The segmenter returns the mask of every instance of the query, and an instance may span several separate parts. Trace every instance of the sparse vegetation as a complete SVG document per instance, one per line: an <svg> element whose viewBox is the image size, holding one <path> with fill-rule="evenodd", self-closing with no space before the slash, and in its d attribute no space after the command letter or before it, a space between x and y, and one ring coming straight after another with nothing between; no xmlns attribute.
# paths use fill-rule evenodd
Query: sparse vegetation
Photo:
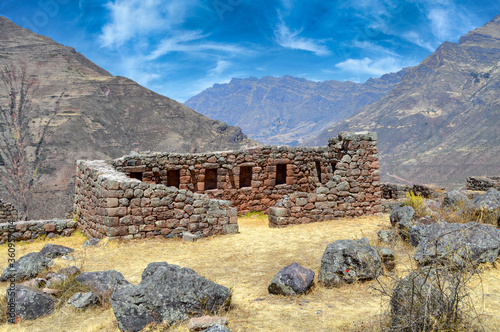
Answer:
<svg viewBox="0 0 500 332"><path fill-rule="evenodd" d="M424 204L423 197L419 194L416 195L412 192L414 191L410 191L406 193L406 199L404 205L412 207L414 209L416 218L420 218L425 216L427 212L424 206Z"/></svg>
<svg viewBox="0 0 500 332"><path fill-rule="evenodd" d="M114 269L121 272L129 282L140 283L142 272L149 262L162 261L190 268L213 281L232 289L232 303L229 311L221 313L229 319L231 331L386 331L391 318L383 311L387 308L389 297L381 298L380 293L372 287L378 285L377 281L361 282L332 289L316 286L309 294L292 297L268 295L267 286L277 271L295 261L305 267L319 271L321 256L327 245L339 239L356 239L366 235L373 246L377 244L377 232L382 224L388 224L388 214L381 217L366 217L298 225L286 228L268 228L267 217L260 213L253 213L248 217L239 217L240 234L218 236L200 239L195 242L182 242L176 239L164 240L104 241L105 246L80 248L86 238L77 232L73 236L29 243L17 247L19 257L33 251L38 251L48 242L67 246L77 249L72 255L77 262L56 259L54 270L70 265L83 266L86 271L100 271ZM111 306L105 305L83 311L79 311L62 302L54 314L34 321L26 321L14 326L9 324L0 325L0 331L119 331ZM481 280L476 274L468 283L470 294L484 294L484 306L474 305L481 316L474 312L468 314L480 317L485 330L489 331L500 325L500 318L496 313L500 300L499 272L497 266L482 266ZM404 242L398 241L388 246L396 252L397 264L393 276L381 276L380 281L388 285L396 278L404 278L415 265L413 258L415 248ZM187 321L170 326L166 324L151 324L144 331L187 331ZM0 246L0 256L5 257L6 246ZM77 289L67 286L67 296ZM7 283L1 283L2 291L7 287Z"/></svg>

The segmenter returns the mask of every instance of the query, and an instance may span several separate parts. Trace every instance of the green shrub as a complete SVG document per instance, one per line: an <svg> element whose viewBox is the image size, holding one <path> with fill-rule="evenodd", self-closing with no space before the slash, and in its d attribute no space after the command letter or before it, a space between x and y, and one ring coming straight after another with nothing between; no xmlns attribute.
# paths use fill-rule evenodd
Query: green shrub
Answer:
<svg viewBox="0 0 500 332"><path fill-rule="evenodd" d="M404 204L405 206L409 206L413 208L415 212L415 217L418 218L424 217L426 214L426 210L424 206L423 197L419 194L415 195L412 191L406 193L406 199Z"/></svg>

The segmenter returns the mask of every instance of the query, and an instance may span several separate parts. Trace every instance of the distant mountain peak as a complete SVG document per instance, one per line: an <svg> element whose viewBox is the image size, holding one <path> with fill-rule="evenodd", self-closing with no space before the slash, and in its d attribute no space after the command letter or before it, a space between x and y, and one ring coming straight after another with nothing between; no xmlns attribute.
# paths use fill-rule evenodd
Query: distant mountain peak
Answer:
<svg viewBox="0 0 500 332"><path fill-rule="evenodd" d="M417 66L409 69L398 84L380 100L361 109L357 114L326 129L315 138L305 142L304 145L320 145L325 143L332 132L347 131L372 130L378 133L382 180L389 180L388 173L418 183L434 183L442 185L459 185L465 183L466 176L477 175L497 175L500 158L500 135L497 127L500 121L500 14L483 26L472 31L461 38L459 43L445 42Z"/></svg>

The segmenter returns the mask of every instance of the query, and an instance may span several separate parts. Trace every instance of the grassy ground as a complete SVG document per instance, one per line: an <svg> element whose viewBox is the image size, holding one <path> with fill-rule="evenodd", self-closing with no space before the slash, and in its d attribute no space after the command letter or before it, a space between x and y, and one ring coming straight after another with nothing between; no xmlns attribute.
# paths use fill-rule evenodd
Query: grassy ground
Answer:
<svg viewBox="0 0 500 332"><path fill-rule="evenodd" d="M268 228L266 215L250 215L239 219L240 233L201 239L193 243L185 243L177 239L167 240L140 240L125 242L112 241L103 246L91 248L80 248L86 238L80 235L50 240L51 243L68 246L77 249L73 254L77 265L85 271L99 271L113 269L122 273L131 283L139 283L141 274L148 263L160 261L192 268L200 274L233 290L233 304L231 310L222 314L229 318L231 331L354 331L377 330L386 302L373 287L378 285L376 281L354 284L332 289L316 286L309 294L295 297L270 296L267 291L267 286L276 272L285 266L296 262L318 273L322 254L328 244L339 239L355 239L366 236L372 244L378 244L376 231L390 226L388 214L382 217L366 217L292 226L284 229ZM116 320L110 306L81 312L65 304L52 315L33 321L28 321L15 325L0 324L0 331L118 331ZM479 311L483 310L485 327L492 331L500 329L500 319L496 315L500 302L500 270L494 266L486 266L480 285L484 294L484 307L478 306ZM412 263L412 248L405 244L398 243L395 247L400 263L396 269L396 274L403 274ZM40 250L49 240L17 245L16 254L18 258L30 252ZM7 259L6 248L4 244L0 249L0 268L5 268ZM58 268L76 263L55 259ZM188 331L185 323L170 329L177 331ZM0 283L0 291L4 293L7 283Z"/></svg>

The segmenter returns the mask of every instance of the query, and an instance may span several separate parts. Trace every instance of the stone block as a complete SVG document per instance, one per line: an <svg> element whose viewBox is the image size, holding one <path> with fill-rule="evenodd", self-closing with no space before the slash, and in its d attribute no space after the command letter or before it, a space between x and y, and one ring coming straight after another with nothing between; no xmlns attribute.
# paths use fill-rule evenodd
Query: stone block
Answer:
<svg viewBox="0 0 500 332"><path fill-rule="evenodd" d="M107 211L107 215L110 217L121 217L126 215L127 213L127 208L125 207L117 207L113 208L108 208Z"/></svg>
<svg viewBox="0 0 500 332"><path fill-rule="evenodd" d="M119 199L117 198L108 198L106 199L107 203L107 207L110 208L114 208L119 206Z"/></svg>

